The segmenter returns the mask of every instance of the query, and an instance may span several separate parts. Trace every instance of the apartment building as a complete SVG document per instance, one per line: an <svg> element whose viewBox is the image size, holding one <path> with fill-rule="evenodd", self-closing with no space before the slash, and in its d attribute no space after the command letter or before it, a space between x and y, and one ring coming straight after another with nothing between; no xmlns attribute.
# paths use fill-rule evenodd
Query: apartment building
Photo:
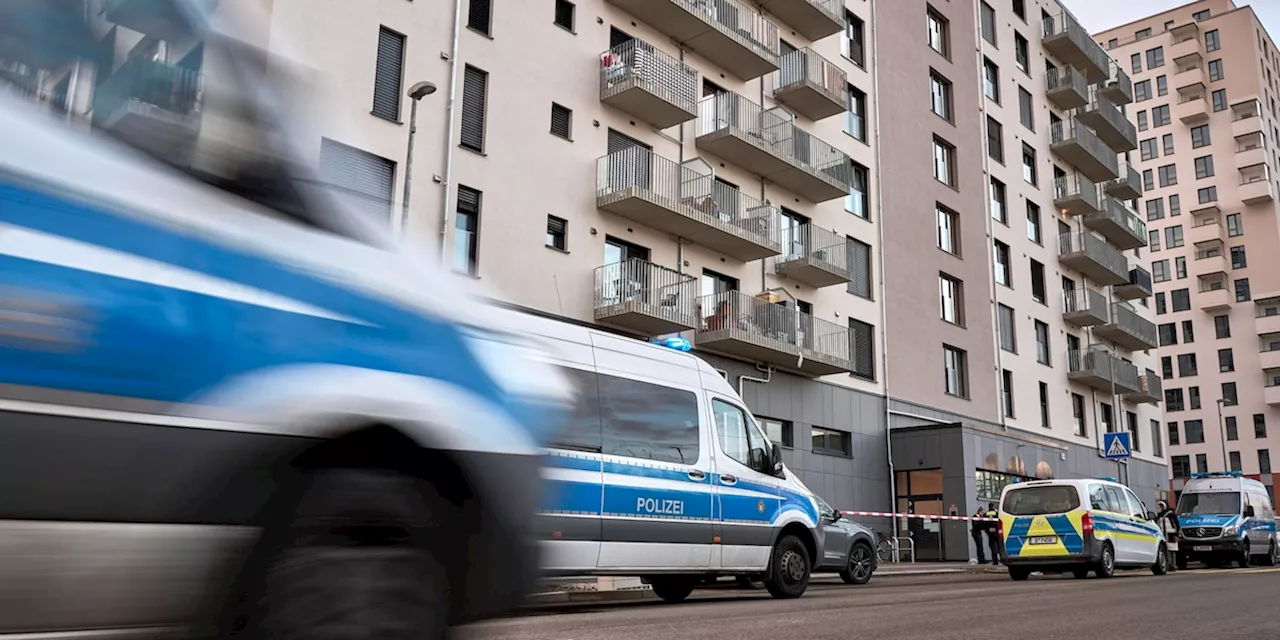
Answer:
<svg viewBox="0 0 1280 640"><path fill-rule="evenodd" d="M1250 7L1237 7L1231 0L1201 0L1094 35L1133 77L1135 100L1129 115L1138 130L1139 148L1132 160L1141 172L1145 188L1141 208L1149 226L1161 374L1164 380L1164 419L1170 446L1171 489L1177 493L1191 473L1234 469L1259 479L1271 490L1275 482L1270 455L1280 444L1271 438L1280 425L1280 272L1272 259L1280 248L1276 217L1278 114L1280 59L1275 45Z"/></svg>
<svg viewBox="0 0 1280 640"><path fill-rule="evenodd" d="M219 6L253 5L264 14L259 46L306 65L338 91L324 96L327 121L306 147L333 183L361 197L370 213L462 277L476 278L521 307L645 339L682 335L737 386L792 468L835 507L932 513L968 512L1010 483L1034 478L1119 476L1152 503L1167 486L1158 361L1144 352L1156 346L1145 230L1131 204L1142 194L1141 178L1117 157L1138 147L1134 126L1121 114L1133 97L1128 77L1060 5L1046 0L879 0L578 0L422 2L313 0L222 0ZM103 128L123 127L101 106L101 86L113 86L137 130L151 118L182 123L198 141L205 133L195 88L220 73L190 60L199 45L142 16L143 0L87 0L89 23L102 56L94 68L26 65L30 96ZM921 557L968 558L968 533L911 520ZM405 90L422 80L439 86L418 101L410 205L402 206L413 101ZM1122 466L1099 456L1102 432L1129 430L1135 457ZM119 74L142 64L166 91ZM68 97L48 91L65 81L91 86Z"/></svg>

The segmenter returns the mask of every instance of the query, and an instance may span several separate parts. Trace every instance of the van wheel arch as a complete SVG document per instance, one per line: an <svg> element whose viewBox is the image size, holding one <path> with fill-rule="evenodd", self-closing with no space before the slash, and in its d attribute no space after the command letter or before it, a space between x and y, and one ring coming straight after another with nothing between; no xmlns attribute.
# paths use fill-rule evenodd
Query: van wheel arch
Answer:
<svg viewBox="0 0 1280 640"><path fill-rule="evenodd" d="M797 522L793 522L784 526L783 528L776 532L772 540L771 549L776 546L778 541L788 535L795 536L801 543L804 547L809 557L810 566L812 572L820 564L821 560L817 555L818 553L816 541L810 529Z"/></svg>

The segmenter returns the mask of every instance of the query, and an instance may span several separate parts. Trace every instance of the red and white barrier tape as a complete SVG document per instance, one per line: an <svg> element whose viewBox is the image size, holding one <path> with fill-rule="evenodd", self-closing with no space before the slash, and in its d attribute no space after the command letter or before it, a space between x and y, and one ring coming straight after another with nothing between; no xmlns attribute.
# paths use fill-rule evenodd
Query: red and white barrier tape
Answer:
<svg viewBox="0 0 1280 640"><path fill-rule="evenodd" d="M848 516L873 517L933 519L940 520L967 521L990 522L998 522L999 518L994 518L970 516L954 516L911 514L880 512L858 511L841 511L842 514Z"/></svg>

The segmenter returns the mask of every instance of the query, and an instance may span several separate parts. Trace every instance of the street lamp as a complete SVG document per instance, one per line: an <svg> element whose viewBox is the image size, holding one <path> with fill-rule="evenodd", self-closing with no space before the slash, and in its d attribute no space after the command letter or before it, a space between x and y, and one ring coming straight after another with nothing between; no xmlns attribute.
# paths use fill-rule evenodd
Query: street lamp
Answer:
<svg viewBox="0 0 1280 640"><path fill-rule="evenodd" d="M433 93L437 90L436 84L424 81L413 84L406 94L411 100L411 108L409 132L407 147L407 155L405 165L404 187L402 201L401 236L405 236L407 232L407 226L410 208L411 184L414 142L416 131L416 117L418 102L424 97Z"/></svg>
<svg viewBox="0 0 1280 640"><path fill-rule="evenodd" d="M1223 471L1225 472L1230 471L1225 442L1226 442L1226 435L1222 412L1223 407L1226 399L1220 398L1217 400L1218 418L1220 430L1220 439L1222 447L1223 462L1224 466Z"/></svg>

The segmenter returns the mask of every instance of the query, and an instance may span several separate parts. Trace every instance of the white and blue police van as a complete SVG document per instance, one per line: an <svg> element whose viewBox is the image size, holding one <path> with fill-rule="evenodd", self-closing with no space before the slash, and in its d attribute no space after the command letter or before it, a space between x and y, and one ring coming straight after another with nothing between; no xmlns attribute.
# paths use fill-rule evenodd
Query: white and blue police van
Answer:
<svg viewBox="0 0 1280 640"><path fill-rule="evenodd" d="M540 492L542 447L573 405L572 386L520 331L489 319L488 306L424 262L390 249L395 243L288 154L225 154L216 180L175 165L0 96L0 637L49 638L90 637L363 637L439 640L448 626L510 610L538 578L538 547L533 529ZM251 114L251 123L272 122L271 106L238 104L221 115ZM33 11L66 3L17 3ZM246 81L241 96L252 103L254 82ZM274 131L241 139L269 142Z"/></svg>
<svg viewBox="0 0 1280 640"><path fill-rule="evenodd" d="M1178 569L1184 569L1191 560L1218 565L1234 562L1245 568L1255 561L1268 567L1280 563L1280 547L1278 543L1274 507L1264 485L1259 481L1244 477L1237 472L1195 473L1186 483L1178 498L1176 513L1181 534L1176 559Z"/></svg>
<svg viewBox="0 0 1280 640"><path fill-rule="evenodd" d="M678 338L649 343L582 326L547 319L525 322L525 330L547 341L540 345L580 391L577 410L547 449L543 472L547 485L537 527L543 545L545 572L557 576L606 575L642 577L660 598L673 603L685 599L701 579L716 576L741 576L762 580L773 597L792 598L803 595L815 565L823 558L823 537L818 503L813 493L781 462L778 447L768 440L737 393L719 371L689 352L687 341Z"/></svg>

